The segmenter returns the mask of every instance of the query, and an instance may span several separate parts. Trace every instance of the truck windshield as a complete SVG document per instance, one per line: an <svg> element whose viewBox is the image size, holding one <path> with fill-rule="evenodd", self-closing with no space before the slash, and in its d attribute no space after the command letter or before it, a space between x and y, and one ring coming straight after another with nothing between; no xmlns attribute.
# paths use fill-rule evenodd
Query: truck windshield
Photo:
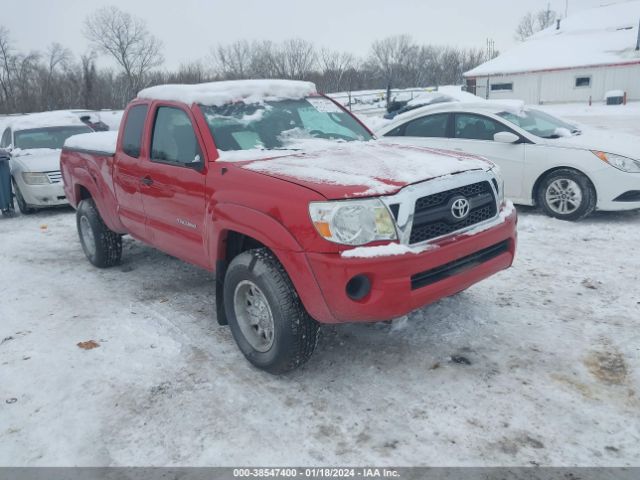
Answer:
<svg viewBox="0 0 640 480"><path fill-rule="evenodd" d="M307 139L321 139L337 141L368 141L373 137L360 123L329 100L323 97L309 97L304 99L292 100L266 101L262 103L236 103L219 106L208 106L200 105L218 149L224 151L258 149L276 149L295 148L296 144Z"/></svg>
<svg viewBox="0 0 640 480"><path fill-rule="evenodd" d="M15 148L26 150L27 149L61 149L66 139L73 135L92 132L91 128L84 126L66 126L62 127L54 127L31 129L16 131L14 135Z"/></svg>
<svg viewBox="0 0 640 480"><path fill-rule="evenodd" d="M497 113L499 116L536 136L549 139L559 138L563 136L570 136L573 134L580 134L580 130L575 126L565 122L557 118L538 110L532 109L528 109L518 113L506 112Z"/></svg>

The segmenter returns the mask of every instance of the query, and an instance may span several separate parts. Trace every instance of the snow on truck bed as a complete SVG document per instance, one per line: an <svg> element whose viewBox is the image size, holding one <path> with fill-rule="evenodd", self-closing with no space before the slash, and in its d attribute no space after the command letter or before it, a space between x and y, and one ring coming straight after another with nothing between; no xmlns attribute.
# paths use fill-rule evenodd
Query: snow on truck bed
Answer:
<svg viewBox="0 0 640 480"><path fill-rule="evenodd" d="M299 99L316 93L316 86L310 82L283 80L239 80L235 81L223 81L204 83L192 85L173 84L150 87L139 92L138 98L182 102L188 104L198 103L198 104L219 106L228 103L240 101L247 103L259 103L266 100L293 99Z"/></svg>
<svg viewBox="0 0 640 480"><path fill-rule="evenodd" d="M118 131L106 131L104 132L95 132L76 135L70 137L64 142L64 147L70 149L84 150L97 152L101 152L112 155L116 152L116 144L118 135Z"/></svg>

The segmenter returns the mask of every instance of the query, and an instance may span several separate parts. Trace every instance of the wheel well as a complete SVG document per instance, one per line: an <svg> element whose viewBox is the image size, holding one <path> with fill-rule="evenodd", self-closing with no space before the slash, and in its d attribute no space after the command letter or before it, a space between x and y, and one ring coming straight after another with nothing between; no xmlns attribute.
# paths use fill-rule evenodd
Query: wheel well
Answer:
<svg viewBox="0 0 640 480"><path fill-rule="evenodd" d="M597 199L597 193L594 185L588 175L581 171L577 169L572 167L567 167L561 166L552 168L546 171L539 176L533 186L532 193L533 204L536 205L538 204L538 190L542 181L549 175L556 171L561 170L570 170L578 174L582 175L586 178L593 189L593 191Z"/></svg>
<svg viewBox="0 0 640 480"><path fill-rule="evenodd" d="M224 280L229 263L238 255L246 251L256 248L267 248L264 244L247 235L233 231L227 231L223 238L220 254L216 263L216 306L217 320L219 325L226 325L228 324L224 307L223 296L224 290Z"/></svg>
<svg viewBox="0 0 640 480"><path fill-rule="evenodd" d="M239 254L246 251L257 248L266 248L265 245L251 237L234 231L228 231L225 240L225 253L224 257L227 264L228 264Z"/></svg>
<svg viewBox="0 0 640 480"><path fill-rule="evenodd" d="M79 201L92 198L90 193L88 189L81 185L78 188L78 201Z"/></svg>

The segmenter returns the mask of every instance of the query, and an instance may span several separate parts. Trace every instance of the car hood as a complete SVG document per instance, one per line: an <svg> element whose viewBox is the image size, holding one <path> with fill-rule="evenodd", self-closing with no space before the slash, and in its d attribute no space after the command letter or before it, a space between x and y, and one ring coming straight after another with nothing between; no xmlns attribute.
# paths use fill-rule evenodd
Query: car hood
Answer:
<svg viewBox="0 0 640 480"><path fill-rule="evenodd" d="M39 149L21 150L17 149L11 152L11 160L13 168L19 167L21 171L32 172L47 172L60 170L60 149Z"/></svg>
<svg viewBox="0 0 640 480"><path fill-rule="evenodd" d="M635 159L640 159L640 136L629 135L617 132L611 132L604 130L598 130L584 129L580 135L574 135L570 137L563 137L556 139L545 139L544 143L551 146L601 151L624 156Z"/></svg>
<svg viewBox="0 0 640 480"><path fill-rule="evenodd" d="M393 194L408 185L436 178L472 170L490 170L494 165L481 157L449 151L428 148L414 147L372 141L364 142L332 143L330 148L309 149L293 152L288 151L282 155L274 156L275 151L263 151L262 157L252 151L234 152L237 167L284 180L312 189L329 199L350 198ZM224 154L219 161L228 162L233 158ZM253 154L254 158L248 159Z"/></svg>

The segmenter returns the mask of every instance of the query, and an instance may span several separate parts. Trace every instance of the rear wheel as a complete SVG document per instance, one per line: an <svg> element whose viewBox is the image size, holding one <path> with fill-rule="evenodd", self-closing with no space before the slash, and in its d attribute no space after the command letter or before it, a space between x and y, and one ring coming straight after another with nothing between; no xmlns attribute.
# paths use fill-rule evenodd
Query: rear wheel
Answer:
<svg viewBox="0 0 640 480"><path fill-rule="evenodd" d="M275 256L266 249L262 248L241 253L231 261L224 280L224 301L227 318L235 340L245 357L255 366L273 374L280 374L294 369L306 362L316 347L319 330L319 325L305 310L286 272Z"/></svg>
<svg viewBox="0 0 640 480"><path fill-rule="evenodd" d="M35 213L36 209L27 204L16 182L13 180L13 184L15 192L16 201L18 205L20 212L25 215L29 215Z"/></svg>
<svg viewBox="0 0 640 480"><path fill-rule="evenodd" d="M563 220L574 221L580 220L593 212L596 206L596 193L594 187L586 176L572 169L562 169L549 173L540 183L537 194L537 202L547 215Z"/></svg>
<svg viewBox="0 0 640 480"><path fill-rule="evenodd" d="M85 199L80 202L76 213L77 227L82 247L85 254L90 262L95 266L100 268L104 268L113 266L120 262L122 251L122 237L108 228L100 216L93 199Z"/></svg>

